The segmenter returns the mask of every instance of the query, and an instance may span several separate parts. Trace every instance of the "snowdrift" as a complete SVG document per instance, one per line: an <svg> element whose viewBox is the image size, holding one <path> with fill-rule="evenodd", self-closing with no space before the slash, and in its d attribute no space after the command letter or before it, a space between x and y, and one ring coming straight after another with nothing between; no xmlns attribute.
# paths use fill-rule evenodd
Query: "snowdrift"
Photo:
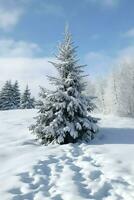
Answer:
<svg viewBox="0 0 134 200"><path fill-rule="evenodd" d="M101 117L100 126L100 132L94 140L89 144L84 143L78 144L41 146L30 133L28 129L29 125L34 122L33 117L37 115L36 110L16 110L0 112L0 199L5 200L75 200L73 199L82 200L122 200L120 199L129 200L134 200L134 123L134 119L125 118L121 118L113 116L96 116Z"/></svg>

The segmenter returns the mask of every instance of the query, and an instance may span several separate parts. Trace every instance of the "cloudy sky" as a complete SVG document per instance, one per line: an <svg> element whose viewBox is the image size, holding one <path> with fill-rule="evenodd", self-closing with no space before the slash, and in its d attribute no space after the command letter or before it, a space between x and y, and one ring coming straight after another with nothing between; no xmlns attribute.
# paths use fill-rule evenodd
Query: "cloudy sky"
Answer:
<svg viewBox="0 0 134 200"><path fill-rule="evenodd" d="M74 39L75 44L79 46L78 50L78 54L80 58L81 64L88 64L87 70L91 77L94 77L106 75L112 68L117 60L132 60L134 56L134 0L85 0L37 0L0 0L0 85L2 85L5 80L9 79L14 80L18 79L23 87L28 83L35 95L38 93L38 85L49 86L45 75L55 74L55 70L53 68L47 61L51 60L56 52L56 47L61 39L62 41L65 24L68 23Z"/></svg>

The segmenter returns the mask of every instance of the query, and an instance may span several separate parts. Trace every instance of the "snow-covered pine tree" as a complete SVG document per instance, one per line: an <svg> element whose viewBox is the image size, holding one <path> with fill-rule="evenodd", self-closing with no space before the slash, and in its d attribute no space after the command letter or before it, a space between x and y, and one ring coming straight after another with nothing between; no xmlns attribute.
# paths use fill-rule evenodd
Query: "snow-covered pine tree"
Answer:
<svg viewBox="0 0 134 200"><path fill-rule="evenodd" d="M34 98L31 97L31 93L29 87L28 89L28 85L27 85L25 90L23 94L22 93L21 102L21 106L19 106L23 109L30 109L34 108L34 102L35 102Z"/></svg>
<svg viewBox="0 0 134 200"><path fill-rule="evenodd" d="M58 70L59 76L58 78L53 77L49 77L49 81L57 87L54 91L48 91L42 88L41 95L43 104L41 106L39 110L39 114L36 119L36 123L30 127L32 131L43 144L54 143L63 144L68 143L72 143L76 142L80 139L81 140L89 141L89 140L93 139L98 130L98 126L96 124L97 120L88 114L93 110L94 106L91 100L92 98L85 97L83 93L85 88L85 85L83 81L83 66L77 64L76 52L76 48L73 46L72 37L67 29L65 32L65 38L63 42L59 47L59 53L57 57L57 62L51 62L54 67Z"/></svg>
<svg viewBox="0 0 134 200"><path fill-rule="evenodd" d="M3 110L7 110L12 109L14 108L13 95L13 90L12 86L11 81L6 81L6 82L1 91L0 96L0 109Z"/></svg>
<svg viewBox="0 0 134 200"><path fill-rule="evenodd" d="M0 110L2 110L3 103L2 102L2 95L3 87L0 92Z"/></svg>
<svg viewBox="0 0 134 200"><path fill-rule="evenodd" d="M18 81L15 81L14 85L12 86L13 90L13 97L14 109L16 109L20 108L20 93Z"/></svg>

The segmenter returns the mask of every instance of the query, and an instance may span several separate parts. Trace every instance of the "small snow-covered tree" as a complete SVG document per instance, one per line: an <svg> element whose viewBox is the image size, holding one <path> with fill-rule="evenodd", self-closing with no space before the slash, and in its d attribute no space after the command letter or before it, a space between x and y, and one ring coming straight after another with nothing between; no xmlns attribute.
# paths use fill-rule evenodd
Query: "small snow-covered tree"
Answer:
<svg viewBox="0 0 134 200"><path fill-rule="evenodd" d="M14 109L18 109L20 106L20 92L19 88L18 81L15 81L14 85L12 86L13 92L13 99Z"/></svg>
<svg viewBox="0 0 134 200"><path fill-rule="evenodd" d="M120 111L119 114L125 116L134 116L134 62L132 61L130 62L122 62L121 64L119 76L120 79L119 84L120 91L119 92L120 107Z"/></svg>
<svg viewBox="0 0 134 200"><path fill-rule="evenodd" d="M77 142L79 139L88 141L94 138L95 135L98 130L98 128L96 124L97 120L88 114L94 109L94 105L91 100L93 99L90 96L89 98L84 95L85 85L83 78L83 66L77 64L76 52L76 48L73 46L72 37L67 29L65 33L65 38L63 42L59 47L59 54L55 57L57 57L57 62L51 62L53 66L58 70L59 77L49 77L50 82L56 86L56 89L52 91L49 91L42 88L41 95L42 99L42 103L39 110L39 114L36 119L37 119L36 123L30 128L35 135L45 144L52 143L56 143L60 144L71 143Z"/></svg>
<svg viewBox="0 0 134 200"><path fill-rule="evenodd" d="M14 108L13 95L13 88L11 82L12 81L6 81L6 82L3 87L0 93L0 109L3 110L7 110L12 109Z"/></svg>
<svg viewBox="0 0 134 200"><path fill-rule="evenodd" d="M96 90L94 81L90 79L87 79L86 82L87 82L85 90L85 94L90 94L92 96L96 97Z"/></svg>
<svg viewBox="0 0 134 200"><path fill-rule="evenodd" d="M96 99L96 103L97 109L95 110L104 114L106 111L105 96L106 82L106 80L102 78L97 78L97 80L95 82L95 96L97 97Z"/></svg>
<svg viewBox="0 0 134 200"><path fill-rule="evenodd" d="M25 90L23 94L22 93L21 102L21 106L19 106L23 109L30 109L34 108L34 102L35 102L34 98L31 97L31 93L29 87L28 89L28 85L27 85Z"/></svg>
<svg viewBox="0 0 134 200"><path fill-rule="evenodd" d="M106 82L105 86L106 84L105 91L105 108L106 112L105 113L119 114L118 113L120 108L120 100L119 95L120 91L119 84L120 81L119 74L118 70L113 69L113 70L107 77Z"/></svg>

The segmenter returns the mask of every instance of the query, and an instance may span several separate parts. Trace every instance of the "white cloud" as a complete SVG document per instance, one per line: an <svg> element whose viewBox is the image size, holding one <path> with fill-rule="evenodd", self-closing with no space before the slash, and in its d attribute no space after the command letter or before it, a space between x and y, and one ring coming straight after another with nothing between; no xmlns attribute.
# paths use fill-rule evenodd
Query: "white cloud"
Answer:
<svg viewBox="0 0 134 200"><path fill-rule="evenodd" d="M95 76L103 75L108 72L109 72L110 68L111 70L112 60L110 56L109 56L104 52L91 52L87 53L85 57L85 61L87 64L89 69L88 71L94 75L92 76L96 75Z"/></svg>
<svg viewBox="0 0 134 200"><path fill-rule="evenodd" d="M134 38L134 28L129 29L127 32L126 32L122 34L123 37L132 38Z"/></svg>
<svg viewBox="0 0 134 200"><path fill-rule="evenodd" d="M41 50L39 46L35 43L31 43L23 41L16 41L12 39L1 39L0 42L0 57L30 57L35 55L40 52L41 52Z"/></svg>
<svg viewBox="0 0 134 200"><path fill-rule="evenodd" d="M14 10L10 11L2 8L0 8L0 28L4 30L9 30L17 24L19 20L23 13L23 11L21 10Z"/></svg>
<svg viewBox="0 0 134 200"><path fill-rule="evenodd" d="M16 41L12 39L3 39L5 40L0 40L0 85L2 86L5 81L10 79L14 81L17 80L21 83L21 87L24 88L27 83L28 83L34 95L37 95L39 91L39 85L41 85L45 87L50 87L50 86L46 77L46 75L51 75L55 74L55 70L53 66L47 61L52 60L54 60L52 58L42 57L37 57L37 53L41 51L40 47L36 44L34 43L30 43L23 41Z"/></svg>
<svg viewBox="0 0 134 200"><path fill-rule="evenodd" d="M18 23L25 11L26 0L17 0L19 1L13 0L0 0L0 29L5 30L3 31L8 31L10 30Z"/></svg>
<svg viewBox="0 0 134 200"><path fill-rule="evenodd" d="M118 51L117 55L116 62L120 63L123 62L129 62L127 63L134 61L134 46L129 46L127 47L126 47Z"/></svg>
<svg viewBox="0 0 134 200"><path fill-rule="evenodd" d="M32 91L32 93L36 96L37 96L39 91L39 85L49 88L53 86L50 86L47 78L46 75L53 75L56 73L54 68L48 61L53 59L51 58L27 58L22 57L18 58L0 58L0 82L1 86L5 81L6 80L11 80L13 81L18 80L20 83L23 90L27 83L30 87Z"/></svg>
<svg viewBox="0 0 134 200"><path fill-rule="evenodd" d="M134 46L132 45L130 46L128 46L121 49L116 52L115 51L115 56L111 56L106 53L102 51L103 52L90 52L86 54L85 58L85 62L87 63L89 70L88 70L93 76L90 76L94 78L95 75L95 77L98 76L104 76L111 71L114 67L118 67L121 63L129 63L134 62Z"/></svg>
<svg viewBox="0 0 134 200"><path fill-rule="evenodd" d="M35 4L35 7L33 6L33 11L38 11L38 13L43 13L49 15L57 16L60 17L64 17L65 13L64 8L60 5L62 4L58 4L47 2L42 1L37 3L36 0L0 0L0 29L5 31L9 31L13 29L19 22L24 14L27 12L29 5L33 5Z"/></svg>
<svg viewBox="0 0 134 200"><path fill-rule="evenodd" d="M87 54L86 57L87 59L92 60L102 60L105 56L100 52L91 52Z"/></svg>
<svg viewBox="0 0 134 200"><path fill-rule="evenodd" d="M111 6L109 7L117 6L119 2L119 0L102 0L102 3L106 6Z"/></svg>
<svg viewBox="0 0 134 200"><path fill-rule="evenodd" d="M111 7L109 8L113 7L116 7L119 3L120 0L87 0L87 2L101 6L106 7Z"/></svg>

